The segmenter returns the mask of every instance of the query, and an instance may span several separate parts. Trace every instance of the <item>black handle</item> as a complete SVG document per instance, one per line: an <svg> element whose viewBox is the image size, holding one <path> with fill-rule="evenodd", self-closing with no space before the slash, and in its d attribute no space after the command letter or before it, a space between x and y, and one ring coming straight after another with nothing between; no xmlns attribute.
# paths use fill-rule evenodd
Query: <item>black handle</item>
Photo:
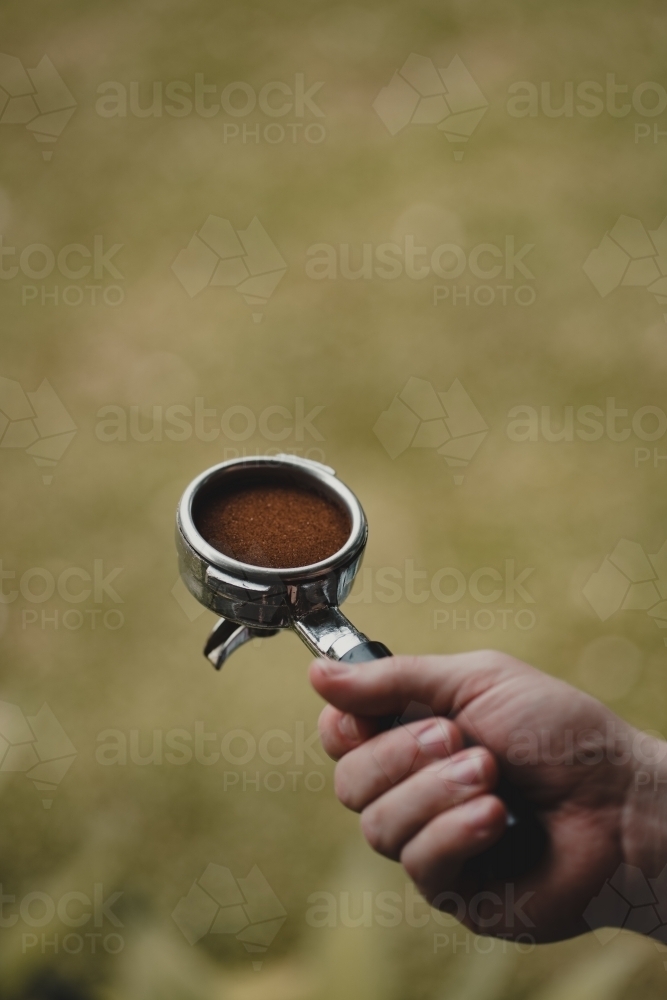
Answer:
<svg viewBox="0 0 667 1000"><path fill-rule="evenodd" d="M545 856L548 846L548 837L544 827L536 815L534 808L517 788L502 776L493 792L506 804L509 817L508 825L500 839L491 847L466 863L465 870L472 875L488 880L510 881L521 877L536 867ZM369 640L359 644L340 657L342 662L359 663L383 658L393 655L383 643Z"/></svg>
<svg viewBox="0 0 667 1000"><path fill-rule="evenodd" d="M490 848L469 860L465 866L466 872L486 880L512 881L527 874L536 868L545 857L548 847L548 838L545 828L539 820L532 804L528 802L518 788L502 776L494 791L507 807L509 818L508 824L501 838Z"/></svg>

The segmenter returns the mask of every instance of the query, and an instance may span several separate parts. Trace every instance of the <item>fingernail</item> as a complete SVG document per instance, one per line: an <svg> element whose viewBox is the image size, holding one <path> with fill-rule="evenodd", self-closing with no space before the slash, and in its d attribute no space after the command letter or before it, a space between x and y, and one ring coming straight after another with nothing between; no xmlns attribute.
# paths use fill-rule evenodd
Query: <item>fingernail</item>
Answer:
<svg viewBox="0 0 667 1000"><path fill-rule="evenodd" d="M357 742L361 739L361 737L356 720L353 715L346 713L339 718L338 723L338 727L340 732L346 739Z"/></svg>
<svg viewBox="0 0 667 1000"><path fill-rule="evenodd" d="M481 780L483 772L483 757L478 753L461 758L448 761L445 763L441 771L443 778L465 785L472 785L479 784Z"/></svg>
<svg viewBox="0 0 667 1000"><path fill-rule="evenodd" d="M338 661L323 659L319 659L314 662L320 669L321 671L330 676L341 676L350 672L352 665Z"/></svg>
<svg viewBox="0 0 667 1000"><path fill-rule="evenodd" d="M419 743L423 746L427 746L439 743L445 743L449 741L449 735L445 727L442 722L437 720L425 728L422 732L418 733L416 737Z"/></svg>

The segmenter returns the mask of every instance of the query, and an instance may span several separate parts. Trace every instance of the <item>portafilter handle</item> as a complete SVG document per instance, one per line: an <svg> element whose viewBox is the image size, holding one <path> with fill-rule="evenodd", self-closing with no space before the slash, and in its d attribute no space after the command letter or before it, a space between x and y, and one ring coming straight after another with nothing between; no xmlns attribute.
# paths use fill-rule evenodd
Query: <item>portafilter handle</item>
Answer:
<svg viewBox="0 0 667 1000"><path fill-rule="evenodd" d="M384 658L392 654L383 643L371 640L357 629L337 607L329 607L307 613L294 621L292 628L315 656L323 656L329 659L345 662L361 662Z"/></svg>

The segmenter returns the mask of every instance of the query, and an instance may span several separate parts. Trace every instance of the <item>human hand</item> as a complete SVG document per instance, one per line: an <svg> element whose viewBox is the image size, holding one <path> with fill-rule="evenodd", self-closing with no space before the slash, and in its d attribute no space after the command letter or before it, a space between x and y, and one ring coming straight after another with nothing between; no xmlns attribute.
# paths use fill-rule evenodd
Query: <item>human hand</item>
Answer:
<svg viewBox="0 0 667 1000"><path fill-rule="evenodd" d="M667 745L633 728L592 697L502 653L483 651L449 656L393 657L356 665L318 660L311 665L312 686L329 702L319 718L323 747L336 761L335 790L342 803L361 814L362 831L375 851L400 862L426 898L437 907L455 912L466 926L481 933L517 937L529 924L534 941L557 941L592 929L582 916L589 902L623 862L649 877L657 876L667 861L667 815L660 814L665 797L660 791ZM482 880L468 862L500 839L508 820L504 804L493 792L500 773L532 803L549 837L549 851L540 865L511 886ZM404 724L386 730L387 721L397 718ZM611 913L602 918L600 924L614 924Z"/></svg>

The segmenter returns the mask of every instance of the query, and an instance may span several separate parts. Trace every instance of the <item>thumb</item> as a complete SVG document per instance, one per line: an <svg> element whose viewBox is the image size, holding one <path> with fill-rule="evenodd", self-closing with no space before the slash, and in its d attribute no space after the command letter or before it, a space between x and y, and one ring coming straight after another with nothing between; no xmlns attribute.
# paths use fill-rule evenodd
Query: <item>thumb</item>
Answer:
<svg viewBox="0 0 667 1000"><path fill-rule="evenodd" d="M427 706L437 715L457 716L473 700L516 669L516 663L504 654L491 651L481 651L447 656L396 656L357 664L320 660L313 661L310 668L310 680L316 692L341 711L364 716L401 716L407 708L417 703Z"/></svg>

